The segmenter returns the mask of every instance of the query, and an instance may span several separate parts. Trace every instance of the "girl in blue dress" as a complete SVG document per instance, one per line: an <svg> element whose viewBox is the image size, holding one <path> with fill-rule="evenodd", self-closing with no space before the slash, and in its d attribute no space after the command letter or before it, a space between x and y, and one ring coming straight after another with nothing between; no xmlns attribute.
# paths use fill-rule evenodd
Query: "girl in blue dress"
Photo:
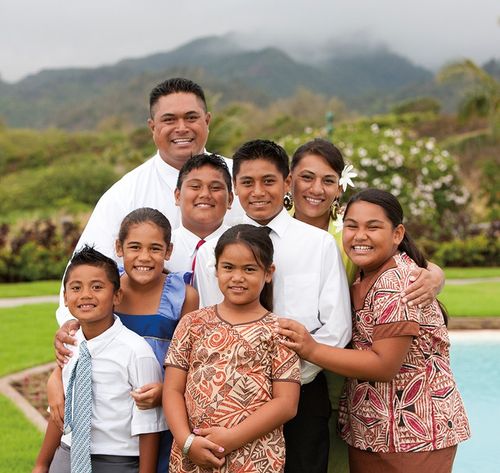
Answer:
<svg viewBox="0 0 500 473"><path fill-rule="evenodd" d="M198 308L198 295L195 289L184 282L184 273L164 273L164 263L170 256L172 250L171 237L171 227L167 218L160 211L150 208L139 208L128 214L122 222L116 244L117 255L123 258L123 272L121 276L122 300L115 308L115 312L126 327L145 338L152 348L162 368L169 345L178 322L181 316ZM132 394L139 409L146 409L162 405L162 383L156 383L143 386ZM161 436L158 465L158 472L168 472L168 462L172 438L170 431L164 431Z"/></svg>

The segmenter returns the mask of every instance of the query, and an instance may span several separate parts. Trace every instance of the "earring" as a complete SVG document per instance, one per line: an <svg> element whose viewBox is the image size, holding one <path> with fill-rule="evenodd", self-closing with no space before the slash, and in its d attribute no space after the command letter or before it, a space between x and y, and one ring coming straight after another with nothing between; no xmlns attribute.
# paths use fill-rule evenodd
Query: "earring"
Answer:
<svg viewBox="0 0 500 473"><path fill-rule="evenodd" d="M291 193L289 192L288 192L284 195L283 202L284 206L287 211L291 210L291 209L293 206L293 198Z"/></svg>
<svg viewBox="0 0 500 473"><path fill-rule="evenodd" d="M332 203L330 213L331 211L331 216L333 221L336 221L338 216L342 213L341 210L340 198L339 200L338 196Z"/></svg>

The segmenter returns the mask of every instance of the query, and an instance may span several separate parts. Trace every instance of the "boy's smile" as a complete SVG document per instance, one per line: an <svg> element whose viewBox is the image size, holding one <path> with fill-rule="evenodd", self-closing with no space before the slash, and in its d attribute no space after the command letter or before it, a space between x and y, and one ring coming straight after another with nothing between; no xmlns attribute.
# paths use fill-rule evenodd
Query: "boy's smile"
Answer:
<svg viewBox="0 0 500 473"><path fill-rule="evenodd" d="M231 206L233 195L228 189L221 171L208 164L189 172L183 181L180 189L175 190L176 205L180 206L183 226L193 233L202 238L214 232L222 223L226 212Z"/></svg>
<svg viewBox="0 0 500 473"><path fill-rule="evenodd" d="M120 298L120 291L115 292L113 284L109 280L105 271L102 267L87 265L81 265L72 269L65 287L64 296L65 303L72 315L78 319L87 338L98 335L103 332L112 325L114 320L113 313L113 308Z"/></svg>
<svg viewBox="0 0 500 473"><path fill-rule="evenodd" d="M271 221L283 208L283 198L285 193L288 192L290 185L290 175L285 179L275 164L268 160L263 158L256 158L258 159L249 160L242 162L237 176L234 176L235 182L235 192L238 196L242 206L248 216L261 225L265 225Z"/></svg>

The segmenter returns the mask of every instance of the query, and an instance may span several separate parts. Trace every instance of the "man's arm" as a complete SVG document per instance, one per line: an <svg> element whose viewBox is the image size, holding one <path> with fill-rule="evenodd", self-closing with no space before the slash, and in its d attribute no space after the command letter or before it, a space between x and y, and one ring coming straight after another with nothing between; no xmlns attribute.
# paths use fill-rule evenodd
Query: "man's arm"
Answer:
<svg viewBox="0 0 500 473"><path fill-rule="evenodd" d="M319 318L323 324L312 336L318 342L331 346L343 348L350 342L352 334L351 302L346 274L339 250L332 237L328 235L323 244L323 254L320 281L319 306ZM302 364L303 381L310 381L319 372L320 368L304 360Z"/></svg>
<svg viewBox="0 0 500 473"><path fill-rule="evenodd" d="M411 278L412 283L401 293L403 303L407 303L410 307L412 306L423 307L432 303L444 286L445 280L444 271L434 263L428 262L428 268L418 268L412 271Z"/></svg>

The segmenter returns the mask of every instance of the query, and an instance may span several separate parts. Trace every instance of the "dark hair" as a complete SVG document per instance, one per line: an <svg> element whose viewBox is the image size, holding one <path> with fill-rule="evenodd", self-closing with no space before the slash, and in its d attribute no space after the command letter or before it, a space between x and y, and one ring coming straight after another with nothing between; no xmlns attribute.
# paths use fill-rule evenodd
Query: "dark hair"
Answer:
<svg viewBox="0 0 500 473"><path fill-rule="evenodd" d="M253 254L259 266L263 267L267 271L273 263L274 251L273 245L266 228L245 224L240 224L232 227L224 232L219 239L215 248L216 267L217 266L221 255L226 246L237 243L241 243L247 246ZM261 292L259 299L262 306L272 312L273 300L273 291L272 282L268 283L266 282Z"/></svg>
<svg viewBox="0 0 500 473"><path fill-rule="evenodd" d="M204 92L200 85L186 78L170 78L160 83L154 87L150 93L149 102L151 119L154 116L153 108L161 97L176 93L191 93L201 100L205 113L207 110L207 105Z"/></svg>
<svg viewBox="0 0 500 473"><path fill-rule="evenodd" d="M152 223L158 227L163 233L163 237L166 244L169 245L171 241L171 226L169 220L159 211L155 209L147 207L142 207L144 208L135 209L126 216L121 223L118 235L118 239L122 245L127 237L131 226L143 223Z"/></svg>
<svg viewBox="0 0 500 473"><path fill-rule="evenodd" d="M237 149L233 156L233 179L235 179L239 172L240 168L242 162L251 160L262 159L266 160L274 164L282 175L285 180L290 171L289 166L289 159L287 153L281 146L269 140L259 140L250 141L245 143Z"/></svg>
<svg viewBox="0 0 500 473"><path fill-rule="evenodd" d="M303 157L312 154L322 156L333 170L340 176L343 170L345 165L343 157L340 151L333 143L321 138L316 138L300 146L293 155L290 167L292 171L296 167Z"/></svg>
<svg viewBox="0 0 500 473"><path fill-rule="evenodd" d="M349 208L354 202L365 201L377 205L382 208L385 214L392 224L394 228L403 223L403 210L398 200L389 192L382 190L373 188L369 188L363 190L352 196L347 204L343 217L347 216ZM405 230L404 236L397 249L404 252L420 267L427 268L428 264L422 252L417 247ZM447 325L448 320L447 311L438 299L438 302L442 311L445 324Z"/></svg>
<svg viewBox="0 0 500 473"><path fill-rule="evenodd" d="M193 156L186 161L180 170L177 181L176 188L180 190L183 182L186 177L192 170L200 168L207 165L212 167L220 172L226 184L228 192L232 192L232 184L231 175L228 167L224 159L220 156L216 154L201 154Z"/></svg>
<svg viewBox="0 0 500 473"><path fill-rule="evenodd" d="M76 268L83 265L87 265L100 268L104 270L109 280L113 285L115 293L120 289L120 278L117 265L115 261L96 250L92 247L88 245L84 245L82 249L76 251L72 257L64 275L63 282L64 291L66 289L66 285L69 279L71 272Z"/></svg>

